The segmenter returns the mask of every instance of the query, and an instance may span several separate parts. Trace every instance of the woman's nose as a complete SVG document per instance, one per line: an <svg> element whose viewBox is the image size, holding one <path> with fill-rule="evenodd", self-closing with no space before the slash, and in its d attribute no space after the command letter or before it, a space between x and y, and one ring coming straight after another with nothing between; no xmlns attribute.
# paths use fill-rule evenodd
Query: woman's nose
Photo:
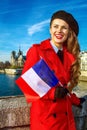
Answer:
<svg viewBox="0 0 87 130"><path fill-rule="evenodd" d="M57 29L57 31L61 32L62 30L63 29L59 26Z"/></svg>

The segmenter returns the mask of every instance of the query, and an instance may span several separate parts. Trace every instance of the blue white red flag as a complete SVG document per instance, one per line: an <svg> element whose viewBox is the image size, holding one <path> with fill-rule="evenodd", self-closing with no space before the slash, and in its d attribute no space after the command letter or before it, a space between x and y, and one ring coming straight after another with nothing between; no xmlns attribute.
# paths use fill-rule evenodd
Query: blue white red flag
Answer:
<svg viewBox="0 0 87 130"><path fill-rule="evenodd" d="M40 59L38 62L27 71L19 77L16 81L16 83L22 91L27 99L30 99L32 101L39 98L43 97L51 88L56 86L59 82L59 81L47 64L43 59Z"/></svg>

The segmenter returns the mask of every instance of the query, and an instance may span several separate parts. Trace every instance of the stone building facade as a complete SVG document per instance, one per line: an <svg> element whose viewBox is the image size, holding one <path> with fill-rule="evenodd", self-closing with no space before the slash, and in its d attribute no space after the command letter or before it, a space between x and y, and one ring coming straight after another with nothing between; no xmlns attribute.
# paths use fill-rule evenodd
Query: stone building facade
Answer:
<svg viewBox="0 0 87 130"><path fill-rule="evenodd" d="M13 66L17 66L22 67L26 58L27 57L23 56L23 52L19 49L18 54L17 52L17 56L15 51L13 51L11 53L11 65Z"/></svg>

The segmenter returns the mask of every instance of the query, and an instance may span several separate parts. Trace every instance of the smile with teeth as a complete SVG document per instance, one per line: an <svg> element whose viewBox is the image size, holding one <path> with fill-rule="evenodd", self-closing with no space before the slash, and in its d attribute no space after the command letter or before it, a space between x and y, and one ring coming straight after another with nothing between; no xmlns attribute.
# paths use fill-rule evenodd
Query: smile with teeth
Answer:
<svg viewBox="0 0 87 130"><path fill-rule="evenodd" d="M62 39L63 37L63 35L59 34L55 34L55 35L57 39Z"/></svg>

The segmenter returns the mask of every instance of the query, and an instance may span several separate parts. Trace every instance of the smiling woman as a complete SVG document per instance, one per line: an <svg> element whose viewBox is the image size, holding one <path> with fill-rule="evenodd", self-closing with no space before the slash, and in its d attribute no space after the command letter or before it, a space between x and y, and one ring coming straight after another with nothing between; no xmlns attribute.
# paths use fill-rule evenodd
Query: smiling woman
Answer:
<svg viewBox="0 0 87 130"><path fill-rule="evenodd" d="M76 130L76 128L73 114L72 109L72 105L77 105L79 108L83 102L81 101L85 101L85 98L81 99L77 97L74 93L72 93L73 88L77 86L79 80L80 72L80 60L79 56L80 52L80 48L77 37L78 36L79 28L78 24L76 20L73 16L73 15L63 10L61 10L54 13L51 18L50 25L50 29L49 27L51 38L45 40L40 42L40 44L34 44L31 46L27 52L26 59L22 73L22 74L18 80L16 80L16 82L20 87L26 98L28 103L32 102L32 105L30 111L30 129L33 130ZM47 64L51 71L56 77L58 81L57 84L54 85L49 88L49 84L47 84L48 78L46 78L46 75L47 77L49 73L44 73L45 69L43 65L40 68L39 66L42 62L43 59ZM54 79L50 77L51 83L53 82L54 84ZM60 51L62 55L59 55L58 54L59 50ZM45 80L44 80L43 76L44 75L45 76ZM41 75L39 75L39 72L41 72ZM61 61L61 56L62 56L62 60ZM44 68L44 69L41 70L41 68ZM36 68L34 67L37 66Z"/></svg>
<svg viewBox="0 0 87 130"><path fill-rule="evenodd" d="M44 129L45 130L66 130L70 129L71 130L75 130L73 115L71 108L73 100L79 102L81 101L77 98L76 99L78 100L74 100L76 95L72 96L72 91L73 87L77 85L78 81L79 73L79 57L78 59L79 51L79 46L77 45L77 41L78 27L74 26L70 26L72 22L72 20L68 17L63 17L66 15L58 15L57 23L57 27L53 25L56 19L52 21L50 28L49 27L48 22L49 24L49 19L51 15L55 10L59 9L59 10L63 9L73 14L74 18L73 23L74 25L75 19L77 19L80 27L80 32L78 36L78 38L80 42L81 50L86 50L87 48L87 16L85 12L87 12L87 0L83 0L75 1L72 0L68 1L64 0L59 2L60 1L51 1L43 0L45 1L37 0L30 1L28 0L0 0L0 61L7 61L10 56L10 51L11 53L13 49L13 47L16 52L19 47L20 44L23 49L22 52L26 53L27 48L29 48L29 51L27 53L27 58L23 72L23 73L26 71L37 62L40 58L41 57L47 62L49 67L51 68L53 73L57 76L62 83L65 88L61 88L61 86L59 86L53 87L53 89L49 91L46 95L37 101L35 102L32 101L31 113L31 129L33 130L35 129L40 130ZM10 82L1 82L2 87L0 89L4 88L8 91L6 87L6 85L10 85L15 81L11 82L9 80L10 77L6 80ZM57 51L61 48L62 53L63 51L63 62L61 62L61 61L57 55ZM14 92L15 95L17 93L16 92L14 88L16 88L13 83L11 87ZM67 93L70 93L72 99L69 97ZM32 45L32 43L41 43L37 45L36 44ZM60 44L61 43L62 43L59 49L58 48ZM60 23L59 20L63 20ZM64 99L60 99L61 96ZM47 39L45 40L43 42L43 39ZM73 62L76 60L78 62ZM9 93L7 92L6 92L7 95ZM54 31L54 29L56 30L58 31ZM0 77L0 81L2 81L1 79ZM68 105L70 106L68 109ZM3 83L5 83L5 86L4 85ZM51 33L52 37L50 34ZM34 77L33 80L34 82ZM29 96L28 99L30 98ZM69 112L67 111L70 110ZM58 118L61 117L63 118Z"/></svg>

